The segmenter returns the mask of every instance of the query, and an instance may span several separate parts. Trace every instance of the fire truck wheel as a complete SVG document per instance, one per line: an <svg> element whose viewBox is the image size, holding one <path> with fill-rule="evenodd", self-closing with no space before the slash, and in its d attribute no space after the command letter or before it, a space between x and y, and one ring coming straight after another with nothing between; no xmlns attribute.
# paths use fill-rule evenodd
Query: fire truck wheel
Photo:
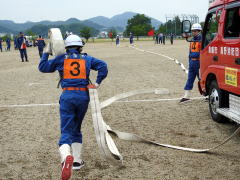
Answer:
<svg viewBox="0 0 240 180"><path fill-rule="evenodd" d="M223 107L224 103L224 93L223 91L219 89L217 82L215 80L211 82L209 90L209 107L211 116L213 120L219 123L223 123L227 122L227 118L218 113L217 112L217 108L219 108Z"/></svg>

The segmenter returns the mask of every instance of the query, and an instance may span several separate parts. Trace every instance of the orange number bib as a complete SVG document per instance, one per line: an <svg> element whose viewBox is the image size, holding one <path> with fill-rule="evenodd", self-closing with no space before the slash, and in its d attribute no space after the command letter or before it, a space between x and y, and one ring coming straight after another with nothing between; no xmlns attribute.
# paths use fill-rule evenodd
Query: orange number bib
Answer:
<svg viewBox="0 0 240 180"><path fill-rule="evenodd" d="M200 52L201 47L201 43L199 42L191 42L190 47L191 52Z"/></svg>
<svg viewBox="0 0 240 180"><path fill-rule="evenodd" d="M85 60L81 59L65 59L64 62L63 78L66 79L86 79L86 64Z"/></svg>

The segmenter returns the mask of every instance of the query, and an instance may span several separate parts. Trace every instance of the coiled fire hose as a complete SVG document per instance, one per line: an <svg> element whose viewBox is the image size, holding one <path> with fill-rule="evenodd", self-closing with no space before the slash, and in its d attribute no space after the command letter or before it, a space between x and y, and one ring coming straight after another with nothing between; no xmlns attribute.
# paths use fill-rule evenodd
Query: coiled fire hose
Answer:
<svg viewBox="0 0 240 180"><path fill-rule="evenodd" d="M59 28L52 28L48 31L48 35L50 42L49 40L50 46L50 48L54 56L57 56L65 53L66 51L65 52L65 47L63 39L61 32Z"/></svg>

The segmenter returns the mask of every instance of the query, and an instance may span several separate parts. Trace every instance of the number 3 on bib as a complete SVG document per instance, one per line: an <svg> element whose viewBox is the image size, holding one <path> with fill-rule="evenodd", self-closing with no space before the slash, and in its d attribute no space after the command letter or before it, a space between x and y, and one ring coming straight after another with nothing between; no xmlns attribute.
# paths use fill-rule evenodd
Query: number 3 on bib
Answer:
<svg viewBox="0 0 240 180"><path fill-rule="evenodd" d="M85 60L81 59L65 59L64 62L64 79L86 79L86 64Z"/></svg>

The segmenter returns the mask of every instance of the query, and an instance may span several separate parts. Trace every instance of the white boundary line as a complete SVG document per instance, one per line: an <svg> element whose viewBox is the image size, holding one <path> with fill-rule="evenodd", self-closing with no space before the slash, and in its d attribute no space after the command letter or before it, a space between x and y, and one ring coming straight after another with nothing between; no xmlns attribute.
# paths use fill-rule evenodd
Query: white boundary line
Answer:
<svg viewBox="0 0 240 180"><path fill-rule="evenodd" d="M60 104L58 103L53 103L49 104L24 104L20 105L22 104L16 105L0 105L0 108L10 108L25 107L31 107L46 106L57 106Z"/></svg>
<svg viewBox="0 0 240 180"><path fill-rule="evenodd" d="M182 98L174 98L170 99L156 99L142 100L133 100L119 101L115 101L119 103L125 102L124 103L139 102L154 102L169 101L177 101L181 99ZM205 97L194 97L196 98L191 98L191 100L194 100L205 99Z"/></svg>
<svg viewBox="0 0 240 180"><path fill-rule="evenodd" d="M39 85L43 83L41 83L29 83L28 86Z"/></svg>
<svg viewBox="0 0 240 180"><path fill-rule="evenodd" d="M60 104L58 103L50 103L48 104L23 104L7 105L0 105L0 108L13 108L30 107L47 106L57 106ZM114 101L119 103L128 102L152 102L169 101L176 101L182 99L180 98L170 98L168 99L152 99L146 100L148 99L139 100L141 99L137 100L127 100L123 101L119 100L120 101ZM196 98L191 98L191 100L205 99L204 98L206 97L194 97Z"/></svg>

